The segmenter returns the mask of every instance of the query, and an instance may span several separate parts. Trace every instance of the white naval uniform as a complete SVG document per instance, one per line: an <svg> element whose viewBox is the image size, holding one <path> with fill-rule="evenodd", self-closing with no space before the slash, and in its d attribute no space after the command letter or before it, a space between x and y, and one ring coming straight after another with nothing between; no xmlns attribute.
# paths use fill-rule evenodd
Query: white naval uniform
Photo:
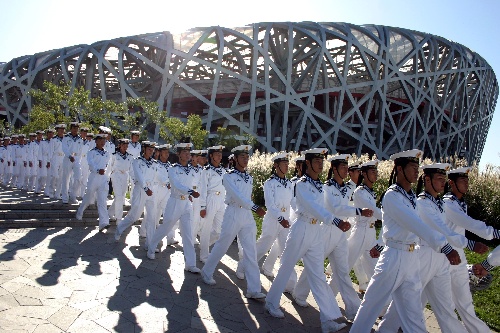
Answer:
<svg viewBox="0 0 500 333"><path fill-rule="evenodd" d="M290 228L285 228L279 223L286 219L291 226L290 209L290 204L293 197L294 187L292 182L286 178L280 178L273 174L269 179L264 182L264 197L267 210L266 214L263 219L262 226L262 232L256 244L257 254L257 261L259 261L270 249L275 241L277 241L277 249L278 253L282 253L290 230ZM272 272L273 268L272 266L269 272Z"/></svg>
<svg viewBox="0 0 500 333"><path fill-rule="evenodd" d="M103 228L109 225L109 219L107 211L107 204L106 206L109 180L109 172L108 165L110 158L110 154L105 149L101 150L94 148L89 151L87 157L90 173L87 185L87 190L77 211L77 219L81 219L86 208L93 203L95 197L97 198L96 202L99 216L99 229ZM99 169L104 169L105 171L104 175L99 174Z"/></svg>
<svg viewBox="0 0 500 333"><path fill-rule="evenodd" d="M83 139L78 134L74 136L69 133L65 135L62 141L62 149L65 156L62 165L62 199L63 203L68 202L68 199L72 200L76 200L76 197L80 195L81 185L81 159L82 155L81 154L83 143ZM69 188L71 174L73 177L73 184L71 190ZM70 157L74 158L74 162L71 162ZM105 149L108 153L110 151Z"/></svg>
<svg viewBox="0 0 500 333"><path fill-rule="evenodd" d="M422 295L422 312L428 300L436 317L442 332L449 333L466 333L467 331L457 317L454 311L455 307L452 298L451 286L450 265L446 257L443 253L438 253L429 247L428 243L424 240L421 240L419 252L420 266L420 276L423 290ZM445 221L446 217L443 206L444 204L440 198L436 199L427 193L423 192L418 196L417 203L418 214L424 222L436 232L445 236L451 245L456 248L463 248L467 246L468 242L465 237L450 230ZM401 323L399 316L394 304L391 305L378 327L377 332L382 333L395 333L399 330Z"/></svg>
<svg viewBox="0 0 500 333"><path fill-rule="evenodd" d="M134 224L134 222L138 220L146 208L145 216L142 223L145 225L147 219L154 220L155 202L155 184L157 181L157 170L158 166L157 161L152 158L148 160L141 156L133 160L132 164L135 182L136 183L131 198L131 207L126 216L117 222L116 234L121 235L126 229ZM148 188L154 193L149 197L146 192ZM151 238L151 235L146 236Z"/></svg>
<svg viewBox="0 0 500 333"><path fill-rule="evenodd" d="M77 196L83 197L85 193L86 189L86 185L88 180L89 174L89 166L87 160L87 155L91 148L90 149L90 144L91 140L88 140L84 139L83 142L81 153L81 185L80 194ZM111 155L111 152L107 152L110 153Z"/></svg>
<svg viewBox="0 0 500 333"><path fill-rule="evenodd" d="M14 151L16 164L15 172L16 180L16 187L19 189L24 189L26 186L27 158L28 148L26 144L22 145L21 144L17 144Z"/></svg>
<svg viewBox="0 0 500 333"><path fill-rule="evenodd" d="M110 171L110 178L113 184L114 199L108 210L108 214L110 218L115 218L120 221L123 217L123 209L125 201L125 196L128 189L128 181L130 173L133 172L132 164L133 160L133 156L126 152L123 154L118 151L112 153L108 167Z"/></svg>
<svg viewBox="0 0 500 333"><path fill-rule="evenodd" d="M133 156L133 158L136 158L140 156L141 150L141 143L139 142L135 142L130 141L127 150L127 152ZM135 181L133 178L134 175L132 174L131 173L129 182L130 184L130 192L132 195L134 188Z"/></svg>
<svg viewBox="0 0 500 333"><path fill-rule="evenodd" d="M296 263L302 258L304 265L303 275L307 275L311 290L320 310L321 323L336 319L342 316L332 289L328 286L324 272L325 249L324 244L324 229L319 222L323 220L323 224L337 224L341 222L332 213L319 203L324 203L323 184L319 181L315 181L305 174L297 183L295 187L297 220L292 224L281 258L281 265L265 300L275 308L279 308L281 296L295 267Z"/></svg>
<svg viewBox="0 0 500 333"><path fill-rule="evenodd" d="M219 238L225 209L224 198L225 200L225 189L222 183L223 177L226 173L226 169L221 165L217 168L210 164L203 169L202 174L202 182L200 190L200 206L202 209L206 209L206 216L202 219L200 235L200 261L205 262L209 255L209 247Z"/></svg>
<svg viewBox="0 0 500 333"><path fill-rule="evenodd" d="M350 331L360 333L365 332L369 333L382 309L392 295L393 303L400 315L402 329L406 332L427 332L421 304L421 297L422 287L420 277L420 269L418 247L419 237L427 241L432 249L438 252L452 250L445 237L435 232L420 219L416 207L416 198L413 192L408 193L397 184L393 184L388 189L383 199L382 217L383 221L382 236L386 246L380 256L362 302Z"/></svg>
<svg viewBox="0 0 500 333"><path fill-rule="evenodd" d="M322 225L324 252L324 257L328 257L332 270L332 277L330 284L335 295L339 290L345 305L346 318L354 318L361 301L353 287L352 281L349 275L350 269L348 266L348 253L347 238L346 234L335 225L327 222ZM349 206L349 201L350 197L347 192L350 189L345 185L338 185L332 178L324 185L324 207L341 220L345 220L351 216L355 216L361 212L361 209ZM297 283L294 290L294 295L297 299L304 300L306 299L310 289L307 275L302 274Z"/></svg>
<svg viewBox="0 0 500 333"><path fill-rule="evenodd" d="M226 191L225 202L227 205L223 218L220 237L215 243L202 270L205 275L212 278L217 265L225 254L236 236L243 249L242 254L245 265L244 267L247 283L247 294L261 292L260 273L256 257L256 238L257 230L252 211L255 211L260 207L251 201L253 178L247 173L232 169L223 176L223 185Z"/></svg>
<svg viewBox="0 0 500 333"><path fill-rule="evenodd" d="M7 179L6 175L7 167L7 157L6 159L7 151L7 147L6 147L2 144L0 147L0 183L5 184L6 184L5 181Z"/></svg>
<svg viewBox="0 0 500 333"><path fill-rule="evenodd" d="M493 269L494 267L499 266L500 266L500 246L497 246L494 250L490 252L486 260L484 261L483 262L483 267L484 267L489 271Z"/></svg>
<svg viewBox="0 0 500 333"><path fill-rule="evenodd" d="M362 207L371 209L373 212L373 217L356 216L353 220L352 230L350 235L347 240L348 248L348 265L349 269L353 268L357 277L359 285L359 289L366 290L370 279L373 274L377 259L370 256L370 251L377 242L375 224L376 220L382 220L382 214L381 209L376 206L376 194L367 186L363 184L356 189L352 195L354 207ZM358 266L355 262L359 262Z"/></svg>
<svg viewBox="0 0 500 333"><path fill-rule="evenodd" d="M26 187L28 191L34 191L34 186L36 182L38 165L37 161L39 146L39 141L33 140L28 143L27 164Z"/></svg>
<svg viewBox="0 0 500 333"><path fill-rule="evenodd" d="M4 154L5 166L4 177L3 181L5 185L13 185L11 184L10 183L12 178L13 168L13 162L12 164L13 159L12 157L13 151L13 147L10 143L7 147L3 146L7 149L6 150Z"/></svg>
<svg viewBox="0 0 500 333"><path fill-rule="evenodd" d="M155 196L155 206L154 229L153 225L149 226L151 230L146 230L146 233L151 232L150 235L154 234L156 228L158 227L161 216L166 216L170 213L165 210L168 200L170 197L171 192L169 188L170 184L169 177L169 169L173 166L168 161L164 163L158 160L158 168L157 187L157 192Z"/></svg>
<svg viewBox="0 0 500 333"><path fill-rule="evenodd" d="M182 237L182 244L186 267L192 267L196 266L196 257L192 235L192 217L193 211L192 204L189 197L193 191L193 188L196 181L196 174L191 165L183 166L175 162L168 171L168 175L171 187L171 193L166 206L162 224L158 226L152 237L147 230L147 238L148 254L154 255L154 252L160 242L172 229L177 221L179 221L179 226Z"/></svg>
<svg viewBox="0 0 500 333"><path fill-rule="evenodd" d="M192 224L192 237L194 243L198 234L201 228L201 215L200 217L201 206L199 198L192 202L193 211ZM199 165L195 166L192 166L194 172L195 178L195 182L193 188L195 191L200 192L200 188L202 184L203 171L203 167Z"/></svg>
<svg viewBox="0 0 500 333"><path fill-rule="evenodd" d="M43 189L47 196L48 192L46 185L47 177L49 169L47 166L47 162L49 162L50 152L49 150L50 146L50 140L42 140L39 146L38 155L36 158L36 167L38 168L37 175L37 180L35 190L36 193L40 193Z"/></svg>
<svg viewBox="0 0 500 333"><path fill-rule="evenodd" d="M469 284L469 278L467 266L467 261L463 249L457 249L460 255L461 263L450 268L450 272L452 279L452 289L453 299L457 311L462 321L467 329L470 333L475 332L481 333L490 331L486 324L476 316L472 300ZM444 196L445 209L446 215L446 222L450 228L458 234L465 235L465 229L483 238L489 240L500 237L498 231L481 221L474 219L467 215L467 204L457 198L453 194L449 193Z"/></svg>
<svg viewBox="0 0 500 333"><path fill-rule="evenodd" d="M64 153L62 147L62 142L64 137L54 136L50 142L51 150L52 154L50 158L50 166L48 179L47 183L49 187L49 197L56 199L60 199L61 194L62 178L61 176L63 168L62 167L64 157Z"/></svg>

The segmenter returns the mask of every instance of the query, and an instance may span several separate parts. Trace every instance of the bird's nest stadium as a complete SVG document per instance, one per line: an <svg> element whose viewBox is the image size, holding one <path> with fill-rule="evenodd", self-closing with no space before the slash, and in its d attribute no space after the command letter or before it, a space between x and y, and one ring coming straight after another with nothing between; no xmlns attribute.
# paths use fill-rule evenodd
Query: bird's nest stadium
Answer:
<svg viewBox="0 0 500 333"><path fill-rule="evenodd" d="M157 103L170 116L184 118L193 113L200 115L207 130L214 134L218 127L226 127L238 134L255 135L262 151L299 150L309 147L326 147L340 153L375 153L380 159L402 149L421 148L426 156L436 160L457 154L466 157L469 162L480 158L496 104L499 90L496 77L491 67L481 56L462 45L434 35L398 28L374 25L359 26L345 23L275 22L254 24L237 28L212 27L198 28L179 34L164 32L117 38L86 45L78 45L16 58L0 65L0 107L11 124L21 125L27 122L32 101L27 92L33 88L40 89L45 80L55 82L66 81L73 87L82 86L91 91L92 96L123 102L128 97L144 97Z"/></svg>

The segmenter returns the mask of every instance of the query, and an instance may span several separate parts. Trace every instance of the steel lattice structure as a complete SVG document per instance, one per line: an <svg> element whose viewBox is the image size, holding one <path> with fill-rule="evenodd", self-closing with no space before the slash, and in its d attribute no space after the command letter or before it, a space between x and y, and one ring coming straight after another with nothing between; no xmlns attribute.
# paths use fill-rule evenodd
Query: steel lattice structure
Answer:
<svg viewBox="0 0 500 333"><path fill-rule="evenodd" d="M144 97L157 102L171 116L183 118L192 113L201 115L207 130L213 133L221 126L233 129L236 133L255 135L264 150L298 150L308 147L327 147L332 151L352 153L375 153L382 159L401 149L421 148L429 158L437 159L463 152L470 162L480 158L496 104L499 88L494 72L484 59L464 46L434 35L398 28L370 25L360 26L344 23L285 22L281 23L259 23L234 29L219 27L198 28L176 35L166 32L155 33L97 42L91 45L79 45L17 58L0 65L0 104L7 112L8 121L20 125L26 122L32 102L26 92L33 88L41 88L44 80L55 82L62 80L91 90L92 95L123 102L127 96Z"/></svg>

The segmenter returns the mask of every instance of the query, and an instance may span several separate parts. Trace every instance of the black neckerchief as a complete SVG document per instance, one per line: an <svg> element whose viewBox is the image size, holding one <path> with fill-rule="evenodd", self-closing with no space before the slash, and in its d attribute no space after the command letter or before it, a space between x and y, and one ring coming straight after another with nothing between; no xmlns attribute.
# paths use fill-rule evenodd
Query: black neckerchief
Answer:
<svg viewBox="0 0 500 333"><path fill-rule="evenodd" d="M136 146L140 143L138 142L130 142L131 145L135 148L136 148Z"/></svg>
<svg viewBox="0 0 500 333"><path fill-rule="evenodd" d="M462 200L457 198L453 193L450 192L446 194L445 193L444 198L448 198L452 200L457 202L461 208L463 212L467 214L467 203L462 198Z"/></svg>
<svg viewBox="0 0 500 333"><path fill-rule="evenodd" d="M416 197L414 192L412 191L414 190L410 190L410 193L406 192L399 184L395 183L396 184L393 184L388 188L394 190L402 194L405 198L409 200L413 207L414 208L416 208Z"/></svg>
<svg viewBox="0 0 500 333"><path fill-rule="evenodd" d="M273 179L279 182L280 183L286 188L287 186L290 182L291 181L286 178L287 177L281 178L275 174L272 174L269 179Z"/></svg>
<svg viewBox="0 0 500 333"><path fill-rule="evenodd" d="M324 183L328 186L335 186L341 194L343 198L344 197L346 196L348 187L347 188L345 181L343 185L339 185L333 178L326 181L328 182Z"/></svg>
<svg viewBox="0 0 500 333"><path fill-rule="evenodd" d="M359 186L363 188L375 199L376 199L376 193L372 190L374 189L370 189L366 184L363 184Z"/></svg>
<svg viewBox="0 0 500 333"><path fill-rule="evenodd" d="M99 149L95 147L91 150L94 150L102 156L104 156L106 152L104 149Z"/></svg>
<svg viewBox="0 0 500 333"><path fill-rule="evenodd" d="M195 171L193 172L200 173L198 172L202 169L197 165L198 166L194 166L191 164L187 164L190 165L191 169Z"/></svg>
<svg viewBox="0 0 500 333"><path fill-rule="evenodd" d="M126 151L125 154L123 154L119 151L117 151L116 154L121 157L122 157L123 160L126 160L127 158L130 154L129 155Z"/></svg>
<svg viewBox="0 0 500 333"><path fill-rule="evenodd" d="M236 169L232 169L231 168L230 173L234 173L241 177L245 182L245 183L249 183L248 182L250 178L249 174L246 172L240 172L240 171Z"/></svg>
<svg viewBox="0 0 500 333"><path fill-rule="evenodd" d="M139 156L138 158L143 161L144 161L147 167L149 168L153 165L154 161L153 157L152 159L151 157L150 160L146 160L143 156Z"/></svg>
<svg viewBox="0 0 500 333"><path fill-rule="evenodd" d="M418 195L419 198L426 198L428 199L436 205L441 213L443 213L444 209L443 208L443 204L444 204L443 200L439 197L437 199L434 197L429 193L425 191Z"/></svg>
<svg viewBox="0 0 500 333"><path fill-rule="evenodd" d="M56 136L56 140L57 139L62 142L62 141L64 137L62 137Z"/></svg>
<svg viewBox="0 0 500 333"><path fill-rule="evenodd" d="M171 166L175 167L179 167L183 169L187 176L188 174L189 176L189 172L195 168L190 164L188 162L187 166L183 166L179 163L175 163Z"/></svg>
<svg viewBox="0 0 500 333"><path fill-rule="evenodd" d="M163 162L160 160L158 160L158 163L164 167L164 168L168 170L172 165L171 164L169 161L165 162Z"/></svg>
<svg viewBox="0 0 500 333"><path fill-rule="evenodd" d="M219 167L216 167L211 164L207 164L209 165L205 166L205 170L209 170L210 169L216 172L219 176L223 176L223 172L224 168L222 165L219 165Z"/></svg>
<svg viewBox="0 0 500 333"><path fill-rule="evenodd" d="M306 174L299 179L302 181L308 182L311 183L321 194L323 191L323 185L321 181L322 180L314 180L309 176Z"/></svg>
<svg viewBox="0 0 500 333"><path fill-rule="evenodd" d="M75 142L81 137L78 135L74 136L70 133L69 132L66 136L70 138Z"/></svg>

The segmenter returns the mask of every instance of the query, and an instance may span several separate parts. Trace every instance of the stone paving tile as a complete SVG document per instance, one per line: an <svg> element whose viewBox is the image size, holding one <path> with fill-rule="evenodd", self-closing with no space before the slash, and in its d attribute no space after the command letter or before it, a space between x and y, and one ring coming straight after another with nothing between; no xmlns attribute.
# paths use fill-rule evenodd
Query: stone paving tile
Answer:
<svg viewBox="0 0 500 333"><path fill-rule="evenodd" d="M56 326L60 329L64 331L68 330L68 329L72 324L80 315L82 311L74 308L70 306L64 306L51 316L48 319L49 322Z"/></svg>

